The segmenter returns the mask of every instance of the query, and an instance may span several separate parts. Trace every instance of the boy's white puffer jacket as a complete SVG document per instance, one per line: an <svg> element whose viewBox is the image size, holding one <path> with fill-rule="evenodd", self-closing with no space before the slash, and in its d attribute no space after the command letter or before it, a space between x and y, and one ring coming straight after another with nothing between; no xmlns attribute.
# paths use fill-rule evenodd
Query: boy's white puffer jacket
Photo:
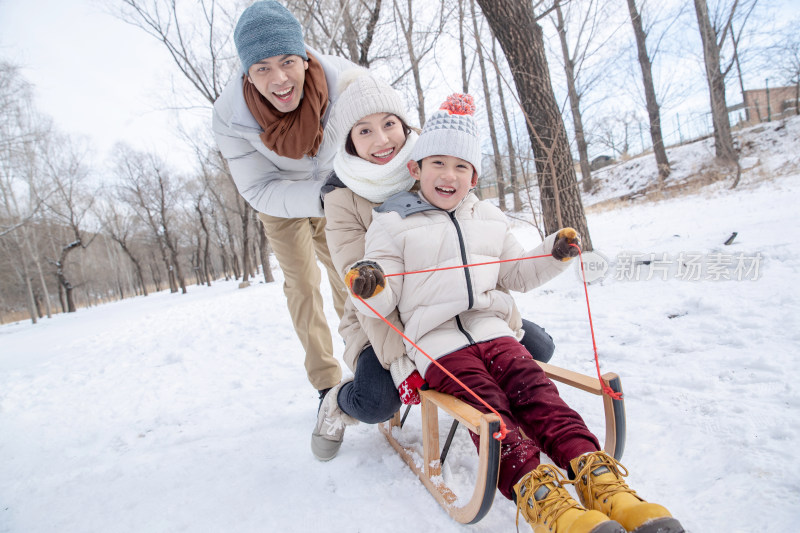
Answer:
<svg viewBox="0 0 800 533"><path fill-rule="evenodd" d="M540 286L565 270L572 263L545 257L534 259L390 277L384 290L366 302L383 315L397 307L407 336L431 357L435 359L471 344L506 336L516 336L507 323L514 309L512 297L496 287L522 292ZM434 207L416 193L401 193L393 197L377 209L366 236L365 259L377 262L387 274L425 270L549 254L557 234L550 235L536 248L526 251L512 234L507 218L497 207L470 194L451 213ZM407 352L424 376L430 361L411 345L406 345ZM358 311L368 314L373 312L356 300Z"/></svg>

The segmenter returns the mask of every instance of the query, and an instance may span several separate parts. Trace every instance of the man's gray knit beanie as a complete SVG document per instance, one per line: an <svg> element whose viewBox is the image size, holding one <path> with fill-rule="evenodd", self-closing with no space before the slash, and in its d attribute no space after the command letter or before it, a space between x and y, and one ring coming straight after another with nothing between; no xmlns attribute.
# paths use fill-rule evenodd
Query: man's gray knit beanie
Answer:
<svg viewBox="0 0 800 533"><path fill-rule="evenodd" d="M474 116L475 106L473 98L470 94L455 93L448 97L439 109L427 120L411 154L413 160L418 161L426 157L443 155L456 157L471 163L476 173L480 176L481 164L481 148L478 128Z"/></svg>
<svg viewBox="0 0 800 533"><path fill-rule="evenodd" d="M266 58L291 54L297 55L308 61L304 42L301 25L288 9L275 0L262 0L254 3L243 12L235 28L234 39L238 54L245 72L255 63Z"/></svg>

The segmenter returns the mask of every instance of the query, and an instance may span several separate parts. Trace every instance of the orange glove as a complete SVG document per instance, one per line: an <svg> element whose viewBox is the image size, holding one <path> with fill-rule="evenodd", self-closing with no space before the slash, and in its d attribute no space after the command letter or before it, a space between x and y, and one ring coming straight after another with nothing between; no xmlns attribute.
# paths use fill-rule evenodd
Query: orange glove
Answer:
<svg viewBox="0 0 800 533"><path fill-rule="evenodd" d="M346 285L354 295L361 297L363 299L368 299L380 293L385 288L385 280L382 269L377 263L369 261L364 261L355 264L347 273L344 280Z"/></svg>

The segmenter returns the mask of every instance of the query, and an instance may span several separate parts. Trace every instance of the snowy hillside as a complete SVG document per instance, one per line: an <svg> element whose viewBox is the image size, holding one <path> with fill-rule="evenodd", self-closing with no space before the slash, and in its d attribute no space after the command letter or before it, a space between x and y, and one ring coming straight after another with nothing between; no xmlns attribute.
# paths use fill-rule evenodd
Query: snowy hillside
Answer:
<svg viewBox="0 0 800 533"><path fill-rule="evenodd" d="M765 123L734 132L734 141L741 150L740 165L751 183L775 177L795 174L800 166L800 117L793 117L789 120L782 120ZM652 194L657 187L657 166L652 153L597 170L591 174L596 184L593 193L583 197L584 206L589 206L627 195L637 196L647 192ZM677 189L695 188L723 179L730 185L733 181L720 173L713 163L714 149L713 137L689 144L668 148L667 154L671 167L671 173L664 182L664 190L670 195Z"/></svg>
<svg viewBox="0 0 800 533"><path fill-rule="evenodd" d="M349 427L339 456L329 463L316 462L308 448L318 400L303 371L301 350L286 312L279 271L276 282L239 290L235 281L191 288L186 295L158 293L39 321L0 325L0 533L99 532L382 532L492 533L515 530L515 506L498 494L489 515L473 527L451 521L373 425ZM756 158L735 192L718 182L687 196L592 210L587 217L596 252L607 261L608 272L588 287L602 369L620 373L626 400L628 431L623 463L630 469L629 484L645 497L668 507L692 533L795 531L800 520L800 397L797 359L800 342L800 250L800 170L799 122L763 132L745 159ZM573 269L534 293L515 295L524 316L544 326L556 340L555 364L592 375L593 356L582 283ZM445 466L445 479L456 487L468 487L476 453L462 429ZM583 414L592 430L604 434L600 399L561 386L562 395ZM676 179L699 167L709 148L705 144L675 149ZM608 181L642 174L617 166L606 171ZM520 225L518 237L530 246L538 239L534 231ZM336 319L326 293L329 322L335 327ZM412 416L408 430L413 435L420 422ZM734 232L739 233L731 245L722 244Z"/></svg>

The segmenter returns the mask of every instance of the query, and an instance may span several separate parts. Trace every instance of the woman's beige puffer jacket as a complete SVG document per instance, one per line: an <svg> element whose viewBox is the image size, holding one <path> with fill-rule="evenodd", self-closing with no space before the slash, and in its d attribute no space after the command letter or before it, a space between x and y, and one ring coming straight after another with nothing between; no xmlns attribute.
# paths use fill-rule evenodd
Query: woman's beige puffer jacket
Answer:
<svg viewBox="0 0 800 533"><path fill-rule="evenodd" d="M373 209L379 205L371 202L355 194L350 190L341 186L324 195L324 208L326 219L326 237L333 262L343 280L347 267L364 256L364 241L366 232L372 220ZM345 304L345 311L339 326L339 332L345 342L344 361L353 372L355 369L357 359L361 352L368 344L372 345L379 360L384 368L388 369L392 363L403 357L405 350L402 337L374 315L366 315L356 312L352 300L348 298ZM388 316L391 322L402 331L402 326L397 311L393 310Z"/></svg>

